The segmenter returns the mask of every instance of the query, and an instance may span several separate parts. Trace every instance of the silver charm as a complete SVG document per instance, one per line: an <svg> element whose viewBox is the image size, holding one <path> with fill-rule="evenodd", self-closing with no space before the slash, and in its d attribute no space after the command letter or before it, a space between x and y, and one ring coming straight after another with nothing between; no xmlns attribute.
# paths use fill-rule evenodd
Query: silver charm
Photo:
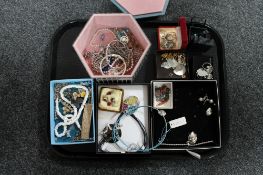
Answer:
<svg viewBox="0 0 263 175"><path fill-rule="evenodd" d="M188 138L187 145L190 145L188 146L193 145L197 142L197 134L196 133L192 131L189 135Z"/></svg>
<svg viewBox="0 0 263 175"><path fill-rule="evenodd" d="M166 60L161 64L162 69L163 68L168 69L173 69L173 73L178 76L182 76L180 77L184 78L186 77L185 72L186 74L186 64L184 56L175 54L174 55L170 54L163 54L162 58ZM177 60L176 61L176 56L179 59ZM169 58L166 58L167 57Z"/></svg>
<svg viewBox="0 0 263 175"><path fill-rule="evenodd" d="M202 78L210 80L213 79L213 74L212 76L213 69L213 65L212 67L211 63L204 63L202 66L202 68L199 68L196 72L198 78Z"/></svg>
<svg viewBox="0 0 263 175"><path fill-rule="evenodd" d="M210 106L206 111L206 116L211 116L212 114L212 108Z"/></svg>
<svg viewBox="0 0 263 175"><path fill-rule="evenodd" d="M166 61L161 64L161 68L162 67L166 69L168 69L173 68L173 69L177 67L179 64L175 59L167 59Z"/></svg>
<svg viewBox="0 0 263 175"><path fill-rule="evenodd" d="M120 42L125 43L127 44L129 41L129 40L128 36L123 36L120 38Z"/></svg>
<svg viewBox="0 0 263 175"><path fill-rule="evenodd" d="M167 113L163 110L158 110L158 113L159 115L164 117L166 114Z"/></svg>
<svg viewBox="0 0 263 175"><path fill-rule="evenodd" d="M180 64L174 69L173 73L174 71L174 75L175 74L179 76L184 76L185 72L186 74L186 69L184 65Z"/></svg>

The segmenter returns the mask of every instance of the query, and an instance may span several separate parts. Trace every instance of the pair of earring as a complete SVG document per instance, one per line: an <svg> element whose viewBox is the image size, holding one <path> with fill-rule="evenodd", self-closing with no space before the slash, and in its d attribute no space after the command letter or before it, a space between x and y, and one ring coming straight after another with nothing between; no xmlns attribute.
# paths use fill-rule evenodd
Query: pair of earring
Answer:
<svg viewBox="0 0 263 175"><path fill-rule="evenodd" d="M206 94L204 97L201 97L198 99L201 103L202 101L204 106L206 103L207 103L215 105L214 100L209 98ZM212 109L210 106L206 111L206 116L211 116L212 114Z"/></svg>

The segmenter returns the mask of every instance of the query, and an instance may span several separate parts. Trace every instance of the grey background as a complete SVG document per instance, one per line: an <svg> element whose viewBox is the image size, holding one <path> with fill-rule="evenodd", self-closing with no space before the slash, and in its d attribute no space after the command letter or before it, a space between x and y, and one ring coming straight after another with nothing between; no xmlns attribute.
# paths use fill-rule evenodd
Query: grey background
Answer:
<svg viewBox="0 0 263 175"><path fill-rule="evenodd" d="M163 20L172 20L181 15L202 17L207 19L209 24L216 28L223 37L225 44L229 99L228 97L229 111L229 140L226 146L218 152L218 156L207 160L196 160L191 157L187 158L160 159L148 160L114 160L98 161L94 160L88 161L63 161L51 159L47 156L47 149L44 136L47 113L49 91L48 86L48 50L51 37L57 28L67 21L80 18L87 19L92 13L118 12L117 8L107 0L62 0L58 1L46 0L21 0L11 1L1 0L0 5L0 89L0 174L45 174L62 173L71 174L75 173L84 174L197 174L263 174L263 167L263 134L262 130L263 122L262 118L263 86L262 80L263 76L262 70L263 66L262 60L263 56L262 41L263 19L263 0L242 0L238 1L216 0L171 0L166 15L158 19Z"/></svg>

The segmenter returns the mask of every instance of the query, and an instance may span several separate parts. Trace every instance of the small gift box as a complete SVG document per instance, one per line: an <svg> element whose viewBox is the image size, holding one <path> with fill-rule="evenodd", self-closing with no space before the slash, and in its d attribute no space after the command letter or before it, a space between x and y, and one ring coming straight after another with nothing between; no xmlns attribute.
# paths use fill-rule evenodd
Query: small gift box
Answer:
<svg viewBox="0 0 263 175"><path fill-rule="evenodd" d="M179 20L179 26L160 26L158 29L158 47L160 51L175 50L186 49L186 48L188 44L188 36L187 29L186 18L184 17L180 17Z"/></svg>
<svg viewBox="0 0 263 175"><path fill-rule="evenodd" d="M81 61L91 78L94 78L100 80L132 80L139 68L151 44L146 36L131 14L94 14L87 23L74 43L73 46Z"/></svg>
<svg viewBox="0 0 263 175"><path fill-rule="evenodd" d="M74 144L91 143L95 142L94 112L93 80L91 79L70 79L66 80L54 80L50 82L50 129L51 145L65 145Z"/></svg>
<svg viewBox="0 0 263 175"><path fill-rule="evenodd" d="M138 19L140 18L144 18L158 16L165 15L169 0L146 0L140 1L142 0L111 0L121 11L125 13L129 13L134 16L134 18Z"/></svg>

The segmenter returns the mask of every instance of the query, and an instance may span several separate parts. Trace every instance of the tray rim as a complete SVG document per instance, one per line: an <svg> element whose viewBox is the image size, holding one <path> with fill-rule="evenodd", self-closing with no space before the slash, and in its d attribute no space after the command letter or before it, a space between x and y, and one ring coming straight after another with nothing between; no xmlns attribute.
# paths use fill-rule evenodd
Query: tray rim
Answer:
<svg viewBox="0 0 263 175"><path fill-rule="evenodd" d="M228 115L229 111L227 107L228 106L227 79L226 75L225 54L225 48L223 40L221 36L216 29L206 23L195 22L187 22L187 25L191 24L200 26L205 27L211 31L216 35L217 39L216 41L217 45L220 44L221 48L221 59L218 59L219 63L218 65L220 73L219 80L218 85L219 83L219 97L221 104L220 112L221 114L220 121L220 125L222 126L222 118L224 121L224 127L221 128L221 131L229 128L229 121ZM55 57L56 53L55 49L59 43L57 42L63 34L67 31L69 26L83 26L89 19L74 19L66 22L56 29L50 41L49 60L49 77L50 81L54 79L55 75L56 63L57 58ZM67 155L55 148L53 148L59 145L51 145L50 139L49 126L50 117L48 115L47 120L46 131L46 135L48 151L50 156L55 158L72 159L93 159L102 158L96 154L89 156L77 156L73 154L69 154ZM138 22L141 27L145 28L149 25L153 24L170 26L177 24L177 20L170 21L149 21L139 20ZM176 155L180 155L181 151L179 150L174 151L172 150L162 150L161 154L159 151L155 150L154 154L150 153L150 157L170 157ZM214 150L221 150L228 141L229 134L224 132L224 139L222 139L222 131L221 134L221 140L224 140L225 142L221 141L221 149L211 149L205 154L209 158L214 156ZM145 158L145 156L132 156L122 156L114 157L115 158ZM113 158L107 155L103 157L104 158ZM94 80L95 84L97 82ZM198 150L195 151L198 152ZM182 152L185 153L185 151Z"/></svg>

